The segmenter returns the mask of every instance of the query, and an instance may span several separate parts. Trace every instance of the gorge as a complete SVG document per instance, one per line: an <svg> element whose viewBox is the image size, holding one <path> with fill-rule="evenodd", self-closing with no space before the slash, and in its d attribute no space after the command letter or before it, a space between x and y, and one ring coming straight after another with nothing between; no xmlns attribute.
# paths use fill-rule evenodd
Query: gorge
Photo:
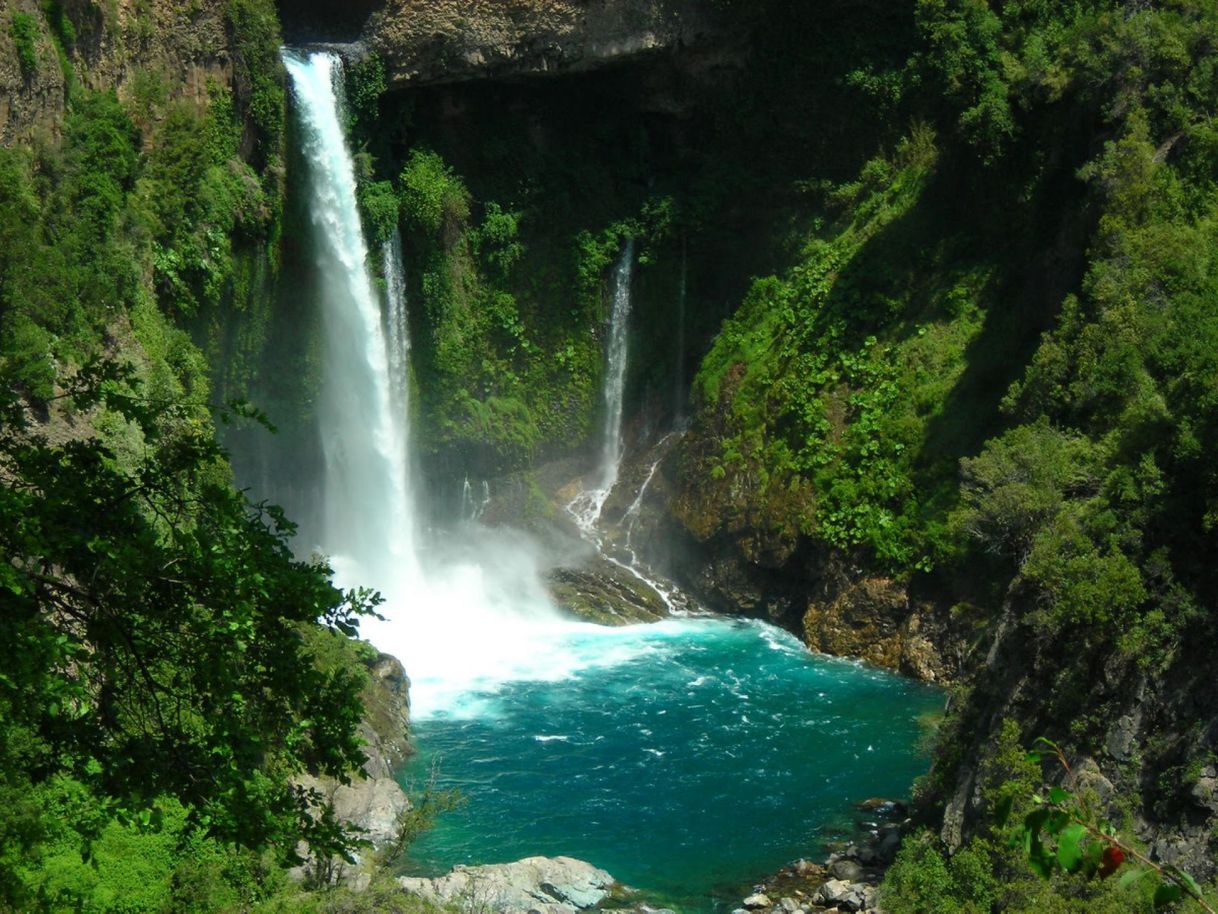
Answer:
<svg viewBox="0 0 1218 914"><path fill-rule="evenodd" d="M648 894L605 903L734 908L749 885L786 863L851 841L860 799L909 798L902 847L878 892L886 912L1210 910L1218 815L1213 677L1215 368L1214 13L1205 3L1056 5L925 0L879 5L601 0L415 1L2 1L0 16L0 536L0 909L136 910L397 910L407 903L394 867L426 872L538 853L580 855ZM438 759L437 787L468 796L392 864L395 800L379 809L378 850L356 847L324 809L361 762L378 790L427 779ZM414 756L403 762L405 677L407 671Z"/></svg>
<svg viewBox="0 0 1218 914"><path fill-rule="evenodd" d="M429 764L440 761L438 787L458 789L469 804L437 825L415 854L426 866L496 863L537 853L583 856L639 889L676 898L684 909L710 909L713 887L735 887L798 856L813 835L850 834L850 809L868 793L902 794L923 765L916 750L920 719L940 706L935 691L848 663L814 660L793 638L763 623L734 622L701 615L612 629L566 618L545 591L538 567L558 560L521 530L483 528L463 517L432 518L450 525L443 533L423 527L415 501L403 392L410 374L405 311L397 235L387 242L383 301L372 291L357 207L353 163L340 127L341 65L332 53L284 54L300 121L316 256L312 283L320 290L326 334L319 428L324 458L321 519L301 535L331 556L339 587L373 586L383 594L382 620L365 623L361 631L375 646L402 659L411 677L412 730L420 754L410 769L423 781ZM618 481L634 243L627 238L612 270L600 448L585 488L567 506L582 536L596 543L603 505Z"/></svg>

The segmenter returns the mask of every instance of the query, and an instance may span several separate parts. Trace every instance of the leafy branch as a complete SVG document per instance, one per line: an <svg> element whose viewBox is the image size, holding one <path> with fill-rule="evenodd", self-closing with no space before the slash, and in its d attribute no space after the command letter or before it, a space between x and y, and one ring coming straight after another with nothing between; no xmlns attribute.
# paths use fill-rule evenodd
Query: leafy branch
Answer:
<svg viewBox="0 0 1218 914"><path fill-rule="evenodd" d="M1131 886L1148 876L1159 880L1153 898L1154 909L1161 910L1189 896L1208 914L1218 914L1206 900L1199 885L1193 877L1178 867L1157 863L1118 836L1112 824L1100 816L1091 803L1060 786L1052 786L1045 792L1036 794L1031 798L1035 808L1025 816L1022 825L1011 836L1011 847L1022 847L1033 870L1046 879L1057 871L1106 879L1131 860L1118 882L1121 887ZM1058 762L1068 776L1072 771L1062 747L1041 736L1036 742L1040 747L1028 753L1028 760L1036 762L1052 759ZM995 811L998 827L1004 827L1010 817L1014 795L1004 798Z"/></svg>

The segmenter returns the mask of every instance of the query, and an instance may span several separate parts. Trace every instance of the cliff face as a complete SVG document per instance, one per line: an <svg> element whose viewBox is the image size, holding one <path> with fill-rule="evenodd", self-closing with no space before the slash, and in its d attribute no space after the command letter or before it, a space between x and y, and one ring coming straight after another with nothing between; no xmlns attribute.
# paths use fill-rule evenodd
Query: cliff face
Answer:
<svg viewBox="0 0 1218 914"><path fill-rule="evenodd" d="M514 0L468 3L455 0L391 0L368 20L363 36L370 48L385 60L389 84L400 87L492 77L500 78L585 71L660 52L700 45L721 34L720 22L708 4L682 0Z"/></svg>
<svg viewBox="0 0 1218 914"><path fill-rule="evenodd" d="M379 654L365 660L368 679L361 696L366 712L359 728L366 758L362 777L353 778L350 784L342 784L331 778L299 776L295 783L317 790L333 805L334 813L339 820L362 830L363 836L378 846L396 837L399 816L410 808L410 801L393 775L412 751L408 741L409 723L409 680L399 661L389 655Z"/></svg>
<svg viewBox="0 0 1218 914"><path fill-rule="evenodd" d="M68 0L46 13L38 0L0 0L0 142L8 145L37 131L57 136L64 117L67 83L60 57L71 66L79 83L91 89L116 89L125 100L140 92L168 92L172 97L192 99L201 105L206 101L209 82L231 86L234 78L234 58L238 53L226 13L228 6L223 0L201 0L188 4L160 0L138 3L133 0L107 4ZM22 61L23 50L33 54Z"/></svg>

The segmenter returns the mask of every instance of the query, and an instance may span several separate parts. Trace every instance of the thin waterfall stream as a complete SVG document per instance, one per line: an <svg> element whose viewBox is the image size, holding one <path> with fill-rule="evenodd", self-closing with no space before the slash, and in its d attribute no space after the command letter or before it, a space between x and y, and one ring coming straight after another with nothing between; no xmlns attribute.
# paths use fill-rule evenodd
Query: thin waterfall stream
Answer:
<svg viewBox="0 0 1218 914"><path fill-rule="evenodd" d="M401 239L391 239L384 251L385 295L372 281L358 210L352 157L343 134L341 64L334 54L285 51L305 174L299 183L311 216L312 281L320 291L324 346L318 434L324 461L319 519L303 529L298 548L329 554L340 587L372 586L384 595L383 620L366 623L364 637L402 660L411 678L413 735L419 750L403 778L423 777L431 762L440 760L440 786L461 789L469 804L446 817L412 849L414 866L436 872L454 864L500 862L531 854L574 855L606 868L624 882L682 899L689 908L711 907L714 886L748 880L816 849L819 842L850 828L851 804L870 795L902 795L926 762L916 747L921 717L939 706L938 691L855 663L812 656L795 637L760 621L700 616L612 629L570 619L554 607L541 576L556 560L521 530L461 522L448 537L433 536L420 522L409 429L411 391L409 315ZM630 290L635 261L633 242L627 241L613 272L601 461L586 509L593 529L620 469Z"/></svg>
<svg viewBox="0 0 1218 914"><path fill-rule="evenodd" d="M610 313L605 375L602 393L604 408L600 455L593 486L580 492L567 508L587 537L598 542L595 531L605 502L617 481L623 454L622 422L628 349L628 323L631 307L631 289L634 267L634 239L628 238L624 244L612 276L612 304Z"/></svg>

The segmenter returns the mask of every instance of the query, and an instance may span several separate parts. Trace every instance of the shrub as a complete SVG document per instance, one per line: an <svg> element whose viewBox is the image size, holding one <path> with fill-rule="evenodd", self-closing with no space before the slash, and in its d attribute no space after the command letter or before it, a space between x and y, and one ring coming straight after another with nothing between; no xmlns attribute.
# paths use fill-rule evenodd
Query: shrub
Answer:
<svg viewBox="0 0 1218 914"><path fill-rule="evenodd" d="M23 75L28 78L36 72L38 65L38 55L37 50L38 30L37 23L33 16L20 12L15 12L12 16L10 24L10 33L16 49L17 57Z"/></svg>
<svg viewBox="0 0 1218 914"><path fill-rule="evenodd" d="M411 154L400 175L400 191L403 216L413 228L433 237L440 236L442 228L446 242L452 240L453 233L468 220L470 212L470 195L460 178L456 176L439 155L432 151L416 149Z"/></svg>

